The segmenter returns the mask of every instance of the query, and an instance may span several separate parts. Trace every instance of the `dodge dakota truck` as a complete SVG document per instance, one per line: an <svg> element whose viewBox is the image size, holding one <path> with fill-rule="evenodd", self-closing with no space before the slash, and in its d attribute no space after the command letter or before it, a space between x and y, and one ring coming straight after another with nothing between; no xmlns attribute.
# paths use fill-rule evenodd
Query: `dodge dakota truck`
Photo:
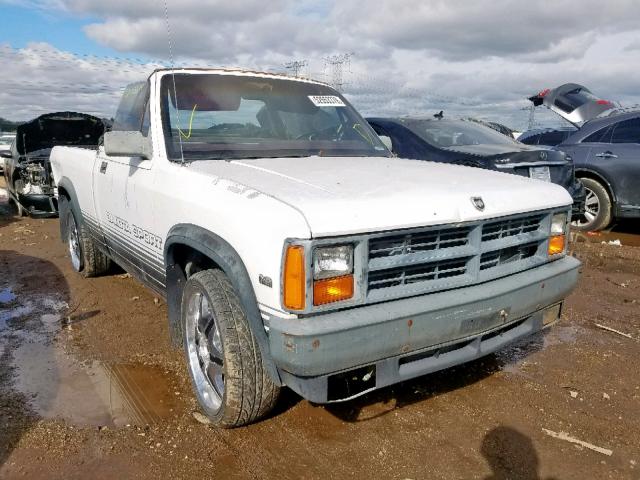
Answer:
<svg viewBox="0 0 640 480"><path fill-rule="evenodd" d="M172 341L182 346L195 394L203 411L216 426L236 427L265 416L276 402L281 387L286 386L314 403L343 401L386 386L481 357L557 322L565 299L577 283L579 262L566 253L572 199L563 187L533 179L462 166L396 159L340 92L315 81L263 73L206 69L163 69L125 89L112 128L96 151L70 147L55 147L50 158L59 196L61 234L74 269L87 277L104 274L113 261L166 300Z"/></svg>

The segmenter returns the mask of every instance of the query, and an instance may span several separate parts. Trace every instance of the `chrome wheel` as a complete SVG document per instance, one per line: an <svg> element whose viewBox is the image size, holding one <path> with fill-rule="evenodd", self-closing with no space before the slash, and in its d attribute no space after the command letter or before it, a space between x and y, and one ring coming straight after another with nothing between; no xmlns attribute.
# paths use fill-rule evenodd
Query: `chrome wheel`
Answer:
<svg viewBox="0 0 640 480"><path fill-rule="evenodd" d="M80 271L81 267L81 253L78 230L73 214L70 213L68 216L67 233L68 231L68 244L69 252L73 268L77 271Z"/></svg>
<svg viewBox="0 0 640 480"><path fill-rule="evenodd" d="M571 222L573 226L585 228L594 223L600 212L600 200L594 191L586 187L585 188L586 193L585 206L585 210L583 214L579 215L576 219Z"/></svg>
<svg viewBox="0 0 640 480"><path fill-rule="evenodd" d="M223 346L217 321L207 298L203 293L196 291L191 294L187 304L185 330L189 365L197 393L203 405L212 412L217 412L220 408L225 390Z"/></svg>

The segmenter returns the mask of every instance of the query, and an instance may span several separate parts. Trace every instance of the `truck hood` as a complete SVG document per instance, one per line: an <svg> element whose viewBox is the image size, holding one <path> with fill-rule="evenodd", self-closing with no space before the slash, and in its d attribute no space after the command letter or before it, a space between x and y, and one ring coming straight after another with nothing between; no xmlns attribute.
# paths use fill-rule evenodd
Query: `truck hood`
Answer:
<svg viewBox="0 0 640 480"><path fill-rule="evenodd" d="M513 175L474 168L430 162L381 157L314 157L301 158L280 158L194 162L190 167L213 178L217 186L224 180L231 191L241 191L246 187L286 203L305 217L312 235L318 237L462 222L570 205L572 201L566 190L559 186ZM473 204L471 197L482 197L486 208L480 212Z"/></svg>

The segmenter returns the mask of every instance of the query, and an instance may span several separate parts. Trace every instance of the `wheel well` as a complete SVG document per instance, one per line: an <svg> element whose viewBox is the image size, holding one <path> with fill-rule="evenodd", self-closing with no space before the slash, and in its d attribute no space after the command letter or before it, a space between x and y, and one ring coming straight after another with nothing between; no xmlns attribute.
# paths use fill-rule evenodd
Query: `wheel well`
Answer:
<svg viewBox="0 0 640 480"><path fill-rule="evenodd" d="M614 193L609 183L605 178L598 174L594 172L585 170L579 170L575 172L576 178L580 179L584 178L588 178L595 181L599 183L604 187L612 201L612 205L616 203L616 198Z"/></svg>
<svg viewBox="0 0 640 480"><path fill-rule="evenodd" d="M170 246L168 253L168 257L172 259L173 264L180 268L186 280L187 278L200 271L210 269L220 269L219 265L210 258L198 250L188 245L178 243Z"/></svg>
<svg viewBox="0 0 640 480"><path fill-rule="evenodd" d="M166 276L167 302L169 310L169 320L170 332L173 345L177 347L182 343L183 336L182 327L180 322L181 312L182 291L188 278L199 271L215 268L220 268L216 262L196 248L183 243L176 242L170 245L166 252L167 278Z"/></svg>
<svg viewBox="0 0 640 480"><path fill-rule="evenodd" d="M58 196L60 197L64 197L68 200L70 201L71 200L71 196L70 195L64 187L59 187L58 190Z"/></svg>

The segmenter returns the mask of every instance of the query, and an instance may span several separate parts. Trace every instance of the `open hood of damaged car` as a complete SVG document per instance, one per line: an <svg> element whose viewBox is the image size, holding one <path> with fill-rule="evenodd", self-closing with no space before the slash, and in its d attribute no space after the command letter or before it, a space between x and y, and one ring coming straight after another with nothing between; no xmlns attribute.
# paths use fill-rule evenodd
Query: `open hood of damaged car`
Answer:
<svg viewBox="0 0 640 480"><path fill-rule="evenodd" d="M55 146L96 146L105 131L105 125L102 119L87 114L74 112L57 112L42 115L17 127L15 144L18 155L23 155L40 150L51 148Z"/></svg>

